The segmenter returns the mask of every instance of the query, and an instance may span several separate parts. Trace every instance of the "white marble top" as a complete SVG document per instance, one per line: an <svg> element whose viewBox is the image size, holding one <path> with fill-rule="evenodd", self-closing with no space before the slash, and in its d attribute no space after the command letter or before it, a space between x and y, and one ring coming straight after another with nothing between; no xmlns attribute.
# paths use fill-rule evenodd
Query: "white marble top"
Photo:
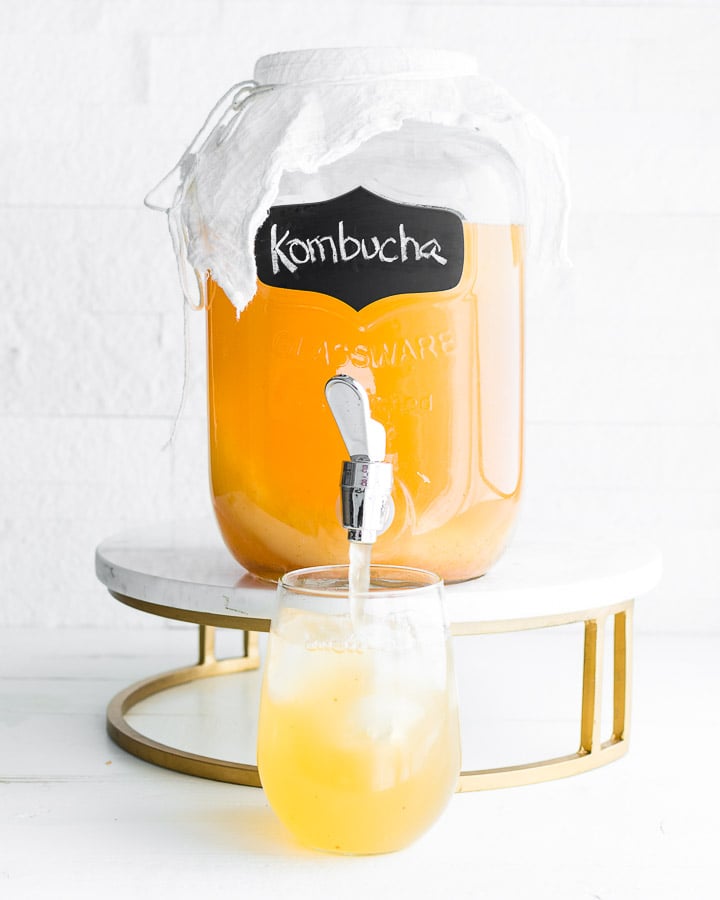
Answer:
<svg viewBox="0 0 720 900"><path fill-rule="evenodd" d="M464 623L524 621L565 614L577 614L633 599L654 588L661 576L660 552L646 542L561 542L513 543L487 576L446 587L449 622L456 628ZM147 604L163 607L170 619L173 611L183 611L182 619L194 615L217 616L238 618L238 628L245 617L269 623L274 604L274 585L254 578L233 559L211 519L160 524L110 537L99 545L96 552L96 572L100 581L113 593Z"/></svg>

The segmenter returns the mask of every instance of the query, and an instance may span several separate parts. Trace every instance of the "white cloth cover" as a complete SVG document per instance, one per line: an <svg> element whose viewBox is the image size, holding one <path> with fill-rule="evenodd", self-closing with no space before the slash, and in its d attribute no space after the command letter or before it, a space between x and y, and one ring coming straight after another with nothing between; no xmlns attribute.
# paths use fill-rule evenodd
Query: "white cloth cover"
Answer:
<svg viewBox="0 0 720 900"><path fill-rule="evenodd" d="M557 142L547 127L489 79L479 76L474 58L448 51L355 48L277 53L258 60L253 81L237 84L222 98L179 163L147 199L148 205L167 211L185 294L188 298L187 264L198 273L210 272L240 313L255 294L256 276L254 253L254 237L275 199L284 172L313 173L349 153L374 136L399 129L406 120L471 129L501 145L515 163L525 189L528 260L541 266L565 263L568 190ZM202 294L205 275L199 276Z"/></svg>

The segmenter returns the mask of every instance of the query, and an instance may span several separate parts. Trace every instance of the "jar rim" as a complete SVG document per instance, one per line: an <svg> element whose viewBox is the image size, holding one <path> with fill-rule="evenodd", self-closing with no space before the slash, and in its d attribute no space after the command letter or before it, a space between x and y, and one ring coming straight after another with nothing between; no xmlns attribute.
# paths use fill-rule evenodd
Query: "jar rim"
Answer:
<svg viewBox="0 0 720 900"><path fill-rule="evenodd" d="M442 78L478 75L477 60L472 56L462 52L444 49L397 47L345 47L282 51L260 57L255 64L254 80L260 84L296 84L318 82L334 82L346 80L374 80L378 78Z"/></svg>
<svg viewBox="0 0 720 900"><path fill-rule="evenodd" d="M363 597L388 597L404 595L410 593L414 596L428 591L433 592L443 588L443 579L434 572L416 567L380 564L370 564L371 585L368 591L358 594ZM278 588L291 594L322 598L347 599L349 595L349 567L346 563L337 565L316 566L297 569L284 574L278 581Z"/></svg>

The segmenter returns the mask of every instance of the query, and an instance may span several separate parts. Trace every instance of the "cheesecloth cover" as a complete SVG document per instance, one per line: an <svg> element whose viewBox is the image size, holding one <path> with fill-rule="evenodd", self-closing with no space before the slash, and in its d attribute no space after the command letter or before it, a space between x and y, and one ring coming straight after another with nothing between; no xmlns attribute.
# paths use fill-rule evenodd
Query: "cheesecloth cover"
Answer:
<svg viewBox="0 0 720 900"><path fill-rule="evenodd" d="M262 57L255 66L254 79L234 85L219 101L201 130L174 169L146 199L147 206L167 212L184 295L195 306L197 294L190 272L195 270L202 304L208 273L222 287L240 315L256 291L255 236L277 196L282 174L295 172L311 174L349 154L365 142L381 133L396 131L409 119L438 126L438 141L445 126L466 129L500 145L513 162L524 188L528 262L540 266L564 263L568 191L557 142L551 132L501 88L478 73L474 58L449 51L353 48L293 51Z"/></svg>

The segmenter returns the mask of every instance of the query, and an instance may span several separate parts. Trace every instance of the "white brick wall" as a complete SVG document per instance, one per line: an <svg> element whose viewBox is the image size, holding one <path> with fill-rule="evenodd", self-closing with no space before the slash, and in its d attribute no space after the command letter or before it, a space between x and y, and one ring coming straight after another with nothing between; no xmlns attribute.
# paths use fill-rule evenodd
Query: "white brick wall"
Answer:
<svg viewBox="0 0 720 900"><path fill-rule="evenodd" d="M169 241L163 220L140 205L145 192L173 164L217 97L234 81L250 75L255 57L271 50L310 46L377 43L450 46L477 54L483 69L541 115L566 141L574 193L570 248L576 266L553 297L528 311L528 426L527 493L519 535L645 536L662 547L667 568L663 583L639 610L644 630L720 630L720 309L720 4L709 2L486 2L294 0L5 0L0 7L0 284L4 301L0 310L0 621L6 624L158 624L109 600L93 576L92 551L99 538L129 525L208 511L200 318L192 319L193 367L188 405L173 446L163 451L179 396L182 371L182 317Z"/></svg>

